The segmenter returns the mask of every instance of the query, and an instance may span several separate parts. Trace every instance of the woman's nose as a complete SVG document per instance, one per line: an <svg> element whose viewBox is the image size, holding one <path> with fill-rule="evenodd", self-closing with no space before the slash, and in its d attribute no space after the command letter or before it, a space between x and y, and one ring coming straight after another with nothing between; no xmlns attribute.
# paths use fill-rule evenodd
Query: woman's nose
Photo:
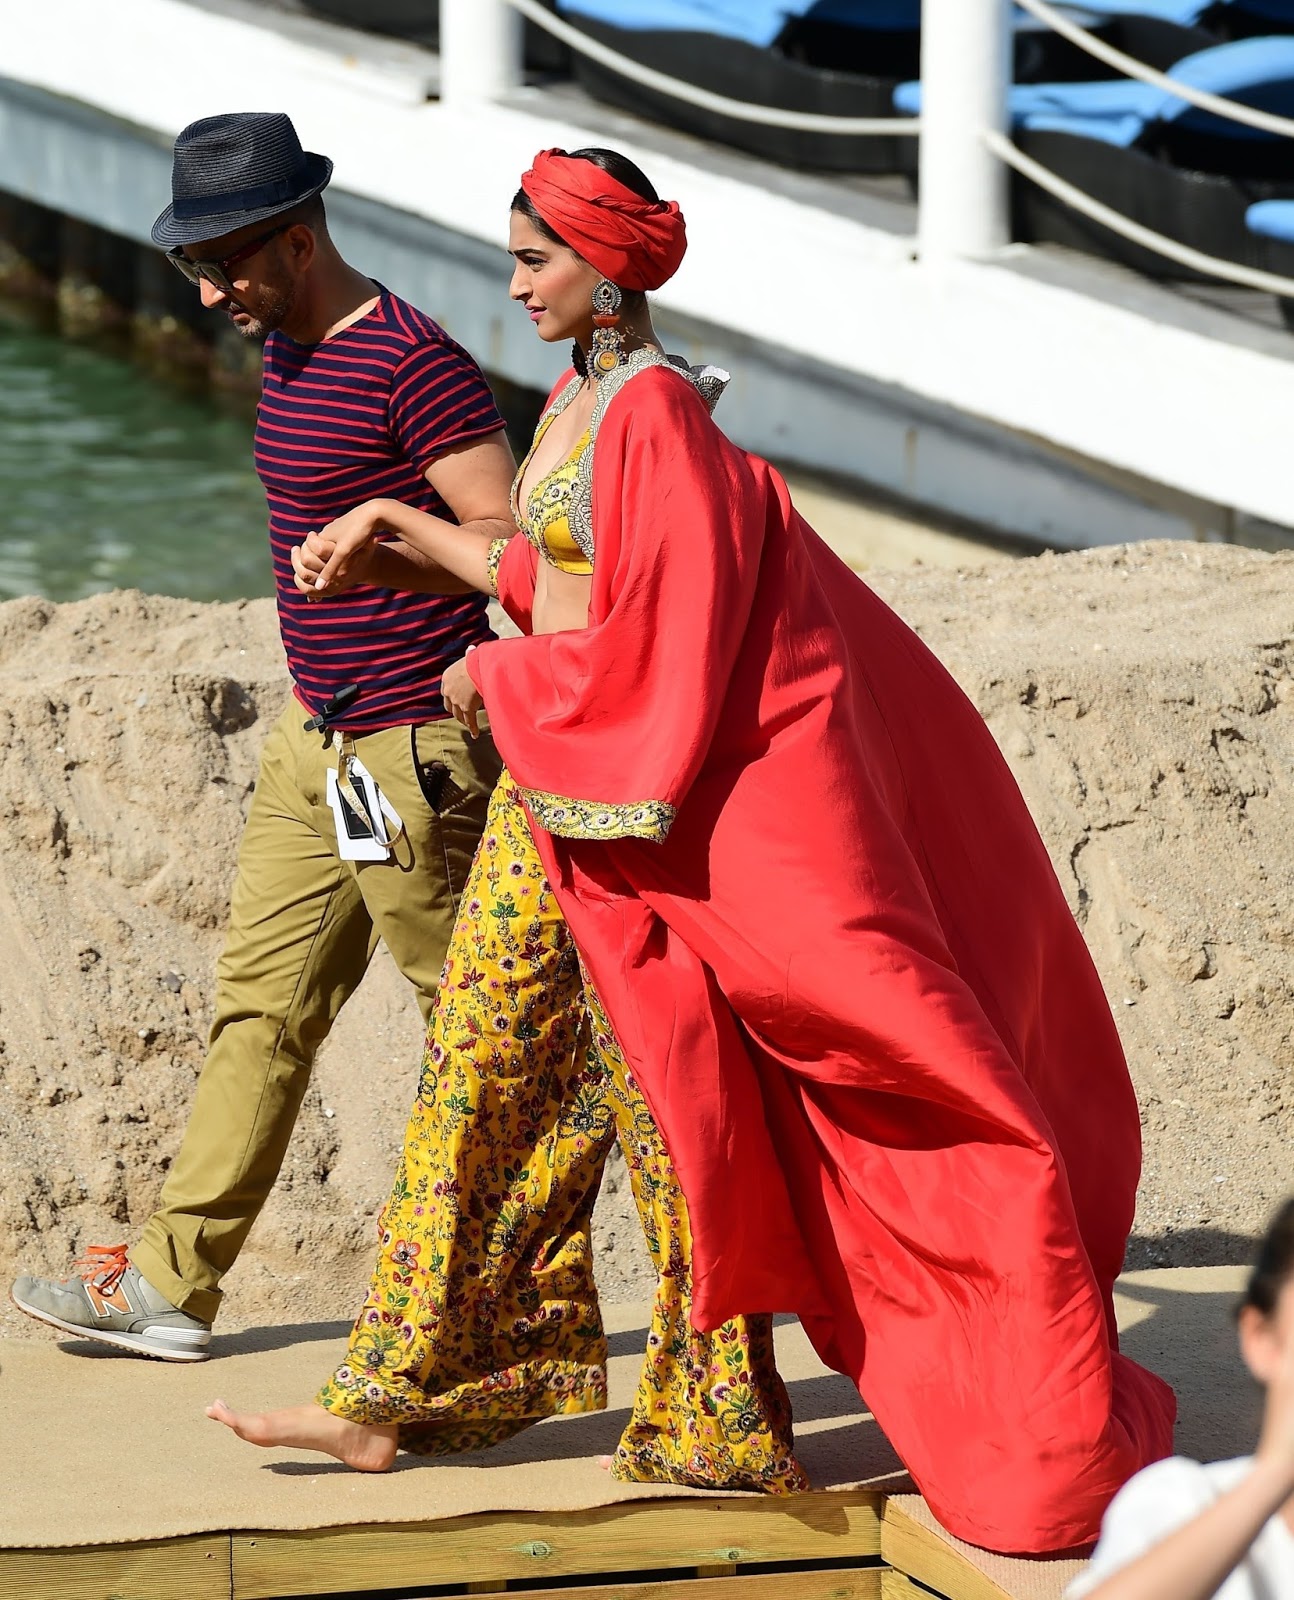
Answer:
<svg viewBox="0 0 1294 1600"><path fill-rule="evenodd" d="M509 287L509 296L515 300L524 300L529 298L529 277L522 266L518 263L512 274Z"/></svg>

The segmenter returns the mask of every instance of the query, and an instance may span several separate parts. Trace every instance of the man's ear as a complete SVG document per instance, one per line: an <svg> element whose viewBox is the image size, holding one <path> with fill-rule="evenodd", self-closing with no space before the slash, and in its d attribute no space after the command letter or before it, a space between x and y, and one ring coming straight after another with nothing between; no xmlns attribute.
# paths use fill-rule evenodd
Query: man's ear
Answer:
<svg viewBox="0 0 1294 1600"><path fill-rule="evenodd" d="M310 266L317 252L318 246L314 230L307 223L301 222L295 224L285 232L284 241L291 254L294 267L299 271L303 271Z"/></svg>
<svg viewBox="0 0 1294 1600"><path fill-rule="evenodd" d="M1272 1381L1281 1358L1281 1350L1274 1320L1251 1306L1241 1308L1238 1319L1238 1330L1241 1355L1247 1367L1256 1380L1265 1386Z"/></svg>

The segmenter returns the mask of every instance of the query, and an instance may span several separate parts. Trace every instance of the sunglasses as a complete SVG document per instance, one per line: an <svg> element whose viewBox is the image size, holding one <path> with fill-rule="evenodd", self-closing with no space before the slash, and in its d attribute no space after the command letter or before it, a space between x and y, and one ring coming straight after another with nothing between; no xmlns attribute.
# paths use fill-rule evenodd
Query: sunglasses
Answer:
<svg viewBox="0 0 1294 1600"><path fill-rule="evenodd" d="M183 246L177 246L168 251L166 258L187 281L196 286L205 279L226 295L235 296L236 292L230 276L230 268L253 257L272 240L292 226L292 222L284 222L266 233L250 241L225 257L214 260L194 260L183 255Z"/></svg>

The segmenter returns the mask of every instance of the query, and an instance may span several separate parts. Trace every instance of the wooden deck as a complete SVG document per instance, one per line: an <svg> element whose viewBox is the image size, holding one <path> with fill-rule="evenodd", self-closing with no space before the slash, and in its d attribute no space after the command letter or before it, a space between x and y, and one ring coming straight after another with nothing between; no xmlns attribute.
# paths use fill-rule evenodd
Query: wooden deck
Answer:
<svg viewBox="0 0 1294 1600"><path fill-rule="evenodd" d="M5 1600L279 1600L300 1596L528 1593L552 1600L874 1600L933 1593L949 1600L1011 1600L1011 1593L896 1503L877 1493L844 1491L765 1500L662 1500L567 1513L492 1513L433 1522L359 1526L293 1532L244 1530L132 1544L0 1551L0 1596Z"/></svg>
<svg viewBox="0 0 1294 1600"><path fill-rule="evenodd" d="M640 1365L645 1307L610 1307L610 1404L606 1413L553 1420L488 1451L435 1463L410 1458L389 1475L356 1474L302 1453L251 1451L202 1415L217 1382L203 1366L165 1368L46 1338L0 1341L0 1600L236 1600L525 1593L569 1600L893 1600L922 1593L950 1600L1058 1600L1080 1567L1076 1561L1022 1561L986 1555L947 1536L903 1477L897 1459L847 1381L822 1370L798 1327L778 1327L778 1360L797 1414L797 1451L817 1491L792 1497L685 1494L615 1483L598 1466L626 1423ZM1208 1268L1136 1273L1123 1279L1117 1300L1125 1350L1174 1382L1181 1401L1177 1449L1202 1461L1241 1455L1258 1432L1258 1400L1236 1354L1230 1315L1244 1270ZM341 1328L306 1325L220 1336L219 1386L251 1409L310 1392Z"/></svg>

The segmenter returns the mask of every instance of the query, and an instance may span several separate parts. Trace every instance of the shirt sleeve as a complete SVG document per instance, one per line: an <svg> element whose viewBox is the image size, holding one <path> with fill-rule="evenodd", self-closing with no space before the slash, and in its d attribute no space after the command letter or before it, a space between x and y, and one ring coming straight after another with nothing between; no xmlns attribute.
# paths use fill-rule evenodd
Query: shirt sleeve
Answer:
<svg viewBox="0 0 1294 1600"><path fill-rule="evenodd" d="M402 452L422 473L451 446L498 431L505 425L484 375L472 356L448 338L443 343L424 342L407 353L393 374L389 407L389 425L392 438Z"/></svg>
<svg viewBox="0 0 1294 1600"><path fill-rule="evenodd" d="M1065 1600L1080 1600L1209 1507L1218 1495L1206 1469L1195 1461L1174 1457L1154 1463L1136 1475L1119 1491L1105 1513L1097 1546L1086 1570L1066 1589Z"/></svg>

